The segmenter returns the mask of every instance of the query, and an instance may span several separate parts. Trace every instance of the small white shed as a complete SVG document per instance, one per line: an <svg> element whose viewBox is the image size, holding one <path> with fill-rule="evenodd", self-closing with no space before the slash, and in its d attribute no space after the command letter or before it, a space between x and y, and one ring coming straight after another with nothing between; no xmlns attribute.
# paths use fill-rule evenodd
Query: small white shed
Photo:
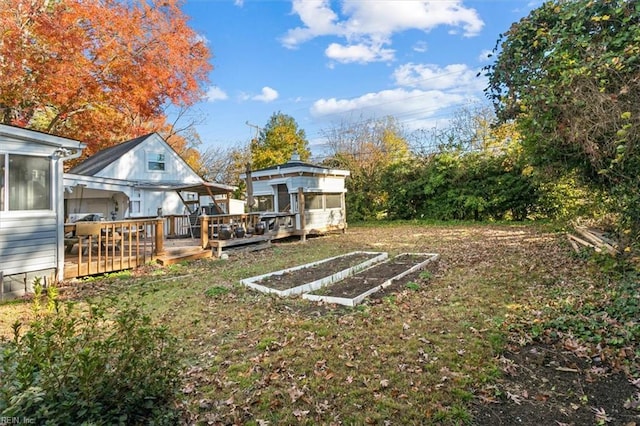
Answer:
<svg viewBox="0 0 640 426"><path fill-rule="evenodd" d="M15 297L31 291L33 282L36 277L41 277L49 282L62 278L64 263L63 228L64 216L62 199L63 195L63 161L79 157L85 145L78 141L17 127L0 124L0 290L3 297Z"/></svg>
<svg viewBox="0 0 640 426"><path fill-rule="evenodd" d="M241 175L241 178L247 180L248 198L253 198L252 210L267 213L287 213L296 214L296 229L303 234L320 234L336 230L343 230L347 228L345 197L345 178L351 174L346 170L328 168L313 164L302 162L296 153L287 163L249 172ZM304 198L304 212L300 211L300 193ZM300 213L304 214L302 221Z"/></svg>

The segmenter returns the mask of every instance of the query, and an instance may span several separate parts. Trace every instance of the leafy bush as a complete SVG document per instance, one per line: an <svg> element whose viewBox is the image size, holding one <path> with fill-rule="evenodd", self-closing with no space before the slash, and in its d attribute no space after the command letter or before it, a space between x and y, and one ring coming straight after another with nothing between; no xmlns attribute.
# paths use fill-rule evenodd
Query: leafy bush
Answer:
<svg viewBox="0 0 640 426"><path fill-rule="evenodd" d="M175 421L175 415L169 407L177 389L179 369L177 344L166 328L153 325L140 307L127 302L120 304L114 299L91 306L85 311L80 311L73 303L59 304L52 290L47 291L47 304L41 303L41 288L37 282L34 305L35 317L24 333L20 323L15 323L13 339L0 342L0 416L28 418L38 424L134 424L151 421L158 423Z"/></svg>
<svg viewBox="0 0 640 426"><path fill-rule="evenodd" d="M421 218L441 220L478 220L503 219L524 220L534 210L539 198L538 189L532 177L523 165L507 154L442 152L422 162L415 161L395 165L387 170L384 178L385 186L389 194L387 205L388 217L392 219L408 219Z"/></svg>

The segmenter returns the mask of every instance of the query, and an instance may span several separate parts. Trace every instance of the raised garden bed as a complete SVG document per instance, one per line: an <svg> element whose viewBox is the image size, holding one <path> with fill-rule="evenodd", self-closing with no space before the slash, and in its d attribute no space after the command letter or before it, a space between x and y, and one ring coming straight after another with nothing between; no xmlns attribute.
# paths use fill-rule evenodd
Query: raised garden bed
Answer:
<svg viewBox="0 0 640 426"><path fill-rule="evenodd" d="M355 306L368 296L390 285L396 280L424 268L428 264L438 259L440 255L431 253L404 253L363 270L331 285L318 290L314 290L304 294L303 298L314 301L321 301L349 306Z"/></svg>
<svg viewBox="0 0 640 426"><path fill-rule="evenodd" d="M372 265L383 261L388 258L388 254L384 252L374 252L356 251L342 255L270 273L252 277L241 280L241 284L266 293L275 293L281 296L286 296L310 292L341 280Z"/></svg>

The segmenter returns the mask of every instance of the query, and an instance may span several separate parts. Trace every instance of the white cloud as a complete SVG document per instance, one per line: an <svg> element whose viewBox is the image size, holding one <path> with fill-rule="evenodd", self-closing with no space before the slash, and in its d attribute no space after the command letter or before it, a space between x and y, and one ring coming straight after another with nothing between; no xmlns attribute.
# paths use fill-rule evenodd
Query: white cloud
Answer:
<svg viewBox="0 0 640 426"><path fill-rule="evenodd" d="M286 47L293 48L302 43L318 36L329 35L335 34L340 32L335 23L338 17L331 8L329 0L293 0L292 7L292 13L297 14L306 26L289 30L281 40Z"/></svg>
<svg viewBox="0 0 640 426"><path fill-rule="evenodd" d="M489 62L493 56L494 54L492 50L485 49L484 51L483 49L478 57L478 60L481 62Z"/></svg>
<svg viewBox="0 0 640 426"><path fill-rule="evenodd" d="M484 24L474 9L464 7L461 0L442 1L390 0L381 0L373 2L358 0L343 0L343 13L350 18L343 24L350 34L379 34L390 35L394 33L414 29L421 30L427 32L439 26L444 25L456 28L462 28L465 36L473 36L479 33Z"/></svg>
<svg viewBox="0 0 640 426"><path fill-rule="evenodd" d="M211 86L207 91L205 95L205 99L210 102L216 102L214 101L224 100L228 99L228 95L221 89L215 86Z"/></svg>
<svg viewBox="0 0 640 426"><path fill-rule="evenodd" d="M432 64L421 64L407 63L396 68L393 73L393 77L397 86L416 88L424 90L446 90L458 93L469 93L482 91L486 85L486 80L477 76L478 71L470 68L464 64L453 64L442 67Z"/></svg>
<svg viewBox="0 0 640 426"><path fill-rule="evenodd" d="M332 43L327 48L325 52L327 57L341 63L351 63L353 62L364 63L376 61L389 61L393 59L394 55L394 51L390 49L385 49L380 45L375 46L363 44L346 45L341 45L336 43Z"/></svg>
<svg viewBox="0 0 640 426"><path fill-rule="evenodd" d="M396 88L389 90L368 93L358 97L349 99L327 98L317 100L310 109L311 116L318 121L330 122L343 119L346 115L358 119L394 116L410 130L444 125L446 118L454 111L482 98L482 91L487 83L485 77L477 77L477 71L464 64L454 64L442 67L436 65L408 63L397 67L392 74Z"/></svg>
<svg viewBox="0 0 640 426"><path fill-rule="evenodd" d="M260 95L253 96L251 99L256 101L269 102L276 100L279 96L278 92L275 90L267 86L266 86L262 88L262 91Z"/></svg>
<svg viewBox="0 0 640 426"><path fill-rule="evenodd" d="M340 17L332 8L330 0L293 0L292 13L300 16L303 26L289 30L281 40L284 46L293 48L316 37L325 36L335 36L346 39L345 46L333 43L324 53L349 58L361 57L357 60L348 60L348 62L376 61L392 61L394 51L383 46L390 46L392 35L409 30L419 30L428 32L439 26L449 26L457 32L461 30L465 37L477 35L484 25L476 10L464 6L462 0L439 1L413 0L378 0L374 1L352 0L342 0ZM368 55L358 54L344 55L353 48L357 51L367 47ZM340 47L336 53L336 46Z"/></svg>
<svg viewBox="0 0 640 426"><path fill-rule="evenodd" d="M419 41L413 46L413 50L420 53L424 53L428 51L428 44L424 41Z"/></svg>
<svg viewBox="0 0 640 426"><path fill-rule="evenodd" d="M425 118L433 116L440 110L464 103L467 98L462 94L453 94L435 90L426 91L417 89L409 90L398 88L391 90L387 90L366 94L356 98L348 99L340 99L334 98L317 100L311 107L311 115L316 118L336 118L347 113L351 113L367 117L382 117L392 115L402 121L408 119L420 117Z"/></svg>

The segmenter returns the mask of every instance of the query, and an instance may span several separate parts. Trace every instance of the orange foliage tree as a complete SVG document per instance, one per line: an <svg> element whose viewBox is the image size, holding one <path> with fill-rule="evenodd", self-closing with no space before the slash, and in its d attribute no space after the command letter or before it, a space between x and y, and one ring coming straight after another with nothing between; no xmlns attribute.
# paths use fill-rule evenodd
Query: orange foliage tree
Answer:
<svg viewBox="0 0 640 426"><path fill-rule="evenodd" d="M188 26L188 17L181 12L181 0L143 0L131 1L109 0L0 0L0 122L29 128L81 140L87 143L86 155L129 138L166 128L165 108L169 104L185 107L191 105L200 98L212 67L209 62L211 54L203 38Z"/></svg>

